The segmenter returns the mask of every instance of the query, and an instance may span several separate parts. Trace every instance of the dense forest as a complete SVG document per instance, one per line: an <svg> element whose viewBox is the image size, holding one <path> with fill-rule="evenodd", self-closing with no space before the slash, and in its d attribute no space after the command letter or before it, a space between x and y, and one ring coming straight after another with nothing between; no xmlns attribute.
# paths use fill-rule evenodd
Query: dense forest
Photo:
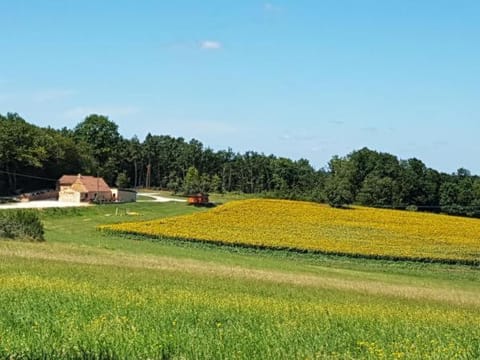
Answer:
<svg viewBox="0 0 480 360"><path fill-rule="evenodd" d="M460 169L454 174L444 174L428 167L418 159L399 160L396 156L364 148L353 152L344 157L334 156L326 169L316 169L305 159L295 160L254 152L236 153L230 149L215 151L194 139L187 141L183 138L148 134L142 142L136 137L127 140L121 136L115 123L103 115L89 115L73 129L62 129L42 128L29 123L15 113L9 113L4 116L0 114L0 193L4 195L54 187L56 179L65 174L89 174L103 177L111 186L161 188L184 194L195 192L230 192L255 193L264 196L325 202L338 207L354 203L370 206L417 210L437 211L468 216L480 217L480 177L474 176L466 169Z"/></svg>

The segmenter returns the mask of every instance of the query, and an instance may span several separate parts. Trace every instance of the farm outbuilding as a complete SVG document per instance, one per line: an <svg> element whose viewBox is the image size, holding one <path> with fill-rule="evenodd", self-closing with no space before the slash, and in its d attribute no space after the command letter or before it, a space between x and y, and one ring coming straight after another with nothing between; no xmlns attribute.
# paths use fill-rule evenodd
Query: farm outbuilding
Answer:
<svg viewBox="0 0 480 360"><path fill-rule="evenodd" d="M205 205L209 204L209 199L208 194L200 193L196 194L190 195L188 197L188 204L191 205Z"/></svg>
<svg viewBox="0 0 480 360"><path fill-rule="evenodd" d="M56 190L47 189L45 190L38 190L33 192L21 194L18 198L20 201L25 202L35 201L48 200L54 200L58 199L58 191Z"/></svg>
<svg viewBox="0 0 480 360"><path fill-rule="evenodd" d="M135 190L127 189L119 189L113 188L111 189L112 193L112 199L113 201L122 202L135 202L136 200L137 193Z"/></svg>

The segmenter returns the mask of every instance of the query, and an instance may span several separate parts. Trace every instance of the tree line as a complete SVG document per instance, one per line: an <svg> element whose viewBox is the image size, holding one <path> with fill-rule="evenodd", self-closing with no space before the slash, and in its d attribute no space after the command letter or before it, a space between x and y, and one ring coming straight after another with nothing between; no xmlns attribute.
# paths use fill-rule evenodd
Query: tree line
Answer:
<svg viewBox="0 0 480 360"><path fill-rule="evenodd" d="M93 114L87 117L72 129L42 128L29 123L16 113L0 114L0 193L9 194L53 187L60 175L80 173L103 177L109 185L121 187L145 187L166 189L176 193L188 194L198 192L238 192L280 198L317 201L340 207L355 203L370 206L438 211L469 216L480 216L480 177L472 175L467 169L460 169L454 174L445 174L429 168L419 159L399 160L396 156L364 148L353 152L343 157L334 156L325 169L316 169L305 159L295 160L251 151L236 153L231 149L215 151L195 139L187 140L166 135L148 134L142 142L136 137L128 139L121 136L115 123L105 116Z"/></svg>

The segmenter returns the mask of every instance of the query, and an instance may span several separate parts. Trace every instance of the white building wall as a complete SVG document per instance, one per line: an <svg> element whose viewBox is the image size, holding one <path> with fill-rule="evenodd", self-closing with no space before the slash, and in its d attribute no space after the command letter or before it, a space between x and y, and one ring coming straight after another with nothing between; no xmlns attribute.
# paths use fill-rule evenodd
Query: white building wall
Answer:
<svg viewBox="0 0 480 360"><path fill-rule="evenodd" d="M112 189L112 194L114 197L115 201L122 202L135 202L136 200L136 195L137 195L135 191L131 190Z"/></svg>
<svg viewBox="0 0 480 360"><path fill-rule="evenodd" d="M81 193L76 191L69 190L59 191L59 201L64 202L71 202L80 203L81 201Z"/></svg>

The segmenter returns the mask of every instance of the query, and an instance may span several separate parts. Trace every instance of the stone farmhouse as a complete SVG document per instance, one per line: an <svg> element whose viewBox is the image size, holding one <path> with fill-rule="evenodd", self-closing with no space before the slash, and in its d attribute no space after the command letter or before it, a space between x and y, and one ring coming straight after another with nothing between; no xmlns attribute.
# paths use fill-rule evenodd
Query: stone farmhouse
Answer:
<svg viewBox="0 0 480 360"><path fill-rule="evenodd" d="M64 175L57 181L58 200L64 202L131 202L136 201L136 191L123 189L113 189L109 187L102 177L78 175Z"/></svg>
<svg viewBox="0 0 480 360"><path fill-rule="evenodd" d="M63 175L58 181L59 201L70 202L82 202L105 201L112 201L112 191L103 178L90 176L84 176L80 174L76 175Z"/></svg>

